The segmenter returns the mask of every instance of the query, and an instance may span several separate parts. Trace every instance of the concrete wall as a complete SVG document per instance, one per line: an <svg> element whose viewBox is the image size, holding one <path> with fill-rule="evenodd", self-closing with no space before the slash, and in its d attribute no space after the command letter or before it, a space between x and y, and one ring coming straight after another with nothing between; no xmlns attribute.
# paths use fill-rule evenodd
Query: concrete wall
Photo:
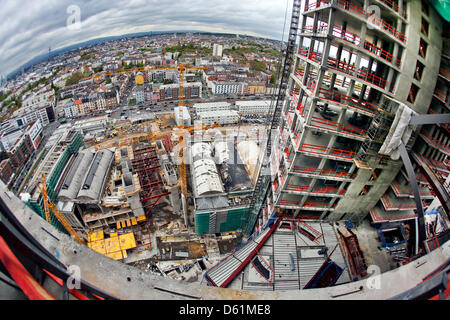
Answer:
<svg viewBox="0 0 450 320"><path fill-rule="evenodd" d="M406 104L417 112L422 113L426 113L430 104L435 86L441 58L442 40L442 19L430 5L429 16L426 16L422 9L421 0L409 1L409 11L408 9L409 23L406 29L407 45L402 55L402 69L397 82L394 93L396 99ZM407 100L409 92L412 82L420 88L414 104L409 103ZM417 81L414 77L415 68L418 60L425 65L421 81ZM428 46L425 60L419 54L420 38L425 40ZM429 25L429 34L427 38L421 31L421 25L422 17L428 21Z"/></svg>

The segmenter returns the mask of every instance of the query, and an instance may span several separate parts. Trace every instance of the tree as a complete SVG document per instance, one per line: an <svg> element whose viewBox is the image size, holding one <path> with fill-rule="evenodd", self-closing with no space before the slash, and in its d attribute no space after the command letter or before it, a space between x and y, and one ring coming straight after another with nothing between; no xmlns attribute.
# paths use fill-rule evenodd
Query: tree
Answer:
<svg viewBox="0 0 450 320"><path fill-rule="evenodd" d="M267 67L265 63L260 61L254 60L252 61L250 61L250 69L256 71L265 71Z"/></svg>
<svg viewBox="0 0 450 320"><path fill-rule="evenodd" d="M272 74L272 75L269 82L271 84L275 84L276 83L276 79L275 74Z"/></svg>
<svg viewBox="0 0 450 320"><path fill-rule="evenodd" d="M70 77L66 80L66 87L78 83L83 77L83 76L80 72L76 72Z"/></svg>
<svg viewBox="0 0 450 320"><path fill-rule="evenodd" d="M94 68L94 72L97 73L99 73L103 71L104 70L102 66L96 68Z"/></svg>
<svg viewBox="0 0 450 320"><path fill-rule="evenodd" d="M128 70L132 68L133 66L131 62L127 65L128 64L125 64L124 69L124 70Z"/></svg>

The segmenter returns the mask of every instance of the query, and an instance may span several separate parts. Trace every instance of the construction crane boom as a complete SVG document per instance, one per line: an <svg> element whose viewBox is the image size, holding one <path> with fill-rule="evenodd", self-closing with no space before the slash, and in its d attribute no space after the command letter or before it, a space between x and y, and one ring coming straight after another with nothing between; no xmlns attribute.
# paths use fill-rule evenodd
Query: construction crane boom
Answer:
<svg viewBox="0 0 450 320"><path fill-rule="evenodd" d="M81 244L85 244L85 242L71 226L60 212L59 210L48 197L47 188L46 177L43 173L41 176L42 181L40 185L38 185L39 188L44 201L44 207L46 219L47 223L51 223L50 210L58 220L71 236L73 236L76 241Z"/></svg>

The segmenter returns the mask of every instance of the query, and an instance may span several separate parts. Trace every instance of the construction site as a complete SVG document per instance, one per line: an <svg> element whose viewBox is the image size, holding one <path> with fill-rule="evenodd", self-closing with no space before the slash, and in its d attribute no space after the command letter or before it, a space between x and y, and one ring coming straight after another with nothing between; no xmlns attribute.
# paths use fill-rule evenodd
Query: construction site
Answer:
<svg viewBox="0 0 450 320"><path fill-rule="evenodd" d="M54 244L60 233L68 235L64 242L79 243L63 255L68 264L77 261L84 266L101 261L99 268L86 275L91 284L124 298L135 298L240 299L312 299L407 299L413 294L418 298L448 298L449 246L450 229L449 104L436 96L435 87L448 89L450 80L443 71L449 58L445 23L435 11L423 12L424 1L374 1L382 6L379 28L369 28L367 18L368 2L327 0L314 3L293 0L288 40L283 48L276 91L269 102L211 102L185 105L184 71L207 69L185 65L167 67L179 71L178 108L165 114L148 113L128 119L115 119L108 116L82 121L59 129L50 140L53 145L36 168L30 181L19 200L12 196L7 207L32 231L33 236ZM424 48L423 42L408 40L430 26L436 40L427 44L428 56L420 58ZM367 282L376 272L383 289L372 290ZM422 284L431 279L437 283L426 295ZM127 71L139 86L141 69ZM38 224L29 214L30 209L41 217ZM53 225L57 232L45 229L45 222ZM408 67L413 60L419 66L413 71ZM258 116L258 122L248 123L252 116ZM122 276L115 283L115 270Z"/></svg>
<svg viewBox="0 0 450 320"><path fill-rule="evenodd" d="M201 119L192 126L177 126L178 110L171 114L155 115L151 113L125 120L103 116L61 126L50 139L52 146L35 170L32 178L20 198L32 209L60 231L66 233L93 250L111 259L149 271L178 278L177 273L170 273L175 269L188 272L195 264L200 274L222 255L232 251L241 241L242 235L241 230L247 219L249 204L257 177L257 156L260 152L260 131L264 133L264 127L236 124L222 125L216 122L208 126L202 125ZM178 109L185 108L181 94Z"/></svg>

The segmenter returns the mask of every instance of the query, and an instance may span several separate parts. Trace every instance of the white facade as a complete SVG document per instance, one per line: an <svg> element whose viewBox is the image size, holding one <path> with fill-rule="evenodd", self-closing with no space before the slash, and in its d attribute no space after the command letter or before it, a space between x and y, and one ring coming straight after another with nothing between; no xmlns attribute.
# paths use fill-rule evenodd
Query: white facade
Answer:
<svg viewBox="0 0 450 320"><path fill-rule="evenodd" d="M193 108L197 114L205 112L222 111L230 110L230 108L231 104L226 102L214 102L212 103L201 103L193 105Z"/></svg>
<svg viewBox="0 0 450 320"><path fill-rule="evenodd" d="M36 151L39 147L40 141L40 139L38 139L39 136L42 132L43 128L41 123L40 120L37 120L34 124L30 125L26 130L26 135L27 133L30 137L34 148Z"/></svg>
<svg viewBox="0 0 450 320"><path fill-rule="evenodd" d="M271 104L271 100L262 100L258 101L238 101L236 102L236 106L238 109L239 114L244 114L261 113L265 114L269 113Z"/></svg>
<svg viewBox="0 0 450 320"><path fill-rule="evenodd" d="M10 133L4 133L0 138L0 150L3 151L8 151L14 144L17 140L23 133L23 131L21 130L16 130Z"/></svg>
<svg viewBox="0 0 450 320"><path fill-rule="evenodd" d="M137 86L136 89L135 93L136 95L136 104L144 104L145 102L145 95L143 86Z"/></svg>
<svg viewBox="0 0 450 320"><path fill-rule="evenodd" d="M177 126L180 126L189 127L192 125L191 121L191 117L187 108L183 106L184 107L175 107L174 109L175 119Z"/></svg>
<svg viewBox="0 0 450 320"><path fill-rule="evenodd" d="M216 123L218 123L222 125L230 124L234 124L238 123L239 119L239 115L236 111L226 110L224 111L219 111L205 112L199 113L199 117L202 122L203 125L212 125Z"/></svg>
<svg viewBox="0 0 450 320"><path fill-rule="evenodd" d="M42 125L45 126L49 125L50 123L46 109L47 108L43 108L38 110L34 110L23 115L17 117L17 120L21 120L22 124L23 125L24 125L40 120Z"/></svg>
<svg viewBox="0 0 450 320"><path fill-rule="evenodd" d="M213 56L218 56L222 57L223 53L223 46L219 44L214 44L213 47Z"/></svg>
<svg viewBox="0 0 450 320"><path fill-rule="evenodd" d="M32 108L39 108L47 106L53 103L54 101L54 97L55 93L54 90L50 90L52 91L47 91L40 94L32 95L24 100L22 105L27 109Z"/></svg>
<svg viewBox="0 0 450 320"><path fill-rule="evenodd" d="M211 89L214 95L215 94L236 94L238 95L243 94L244 88L245 87L241 84L243 83L235 82L224 82L215 81L211 82Z"/></svg>

